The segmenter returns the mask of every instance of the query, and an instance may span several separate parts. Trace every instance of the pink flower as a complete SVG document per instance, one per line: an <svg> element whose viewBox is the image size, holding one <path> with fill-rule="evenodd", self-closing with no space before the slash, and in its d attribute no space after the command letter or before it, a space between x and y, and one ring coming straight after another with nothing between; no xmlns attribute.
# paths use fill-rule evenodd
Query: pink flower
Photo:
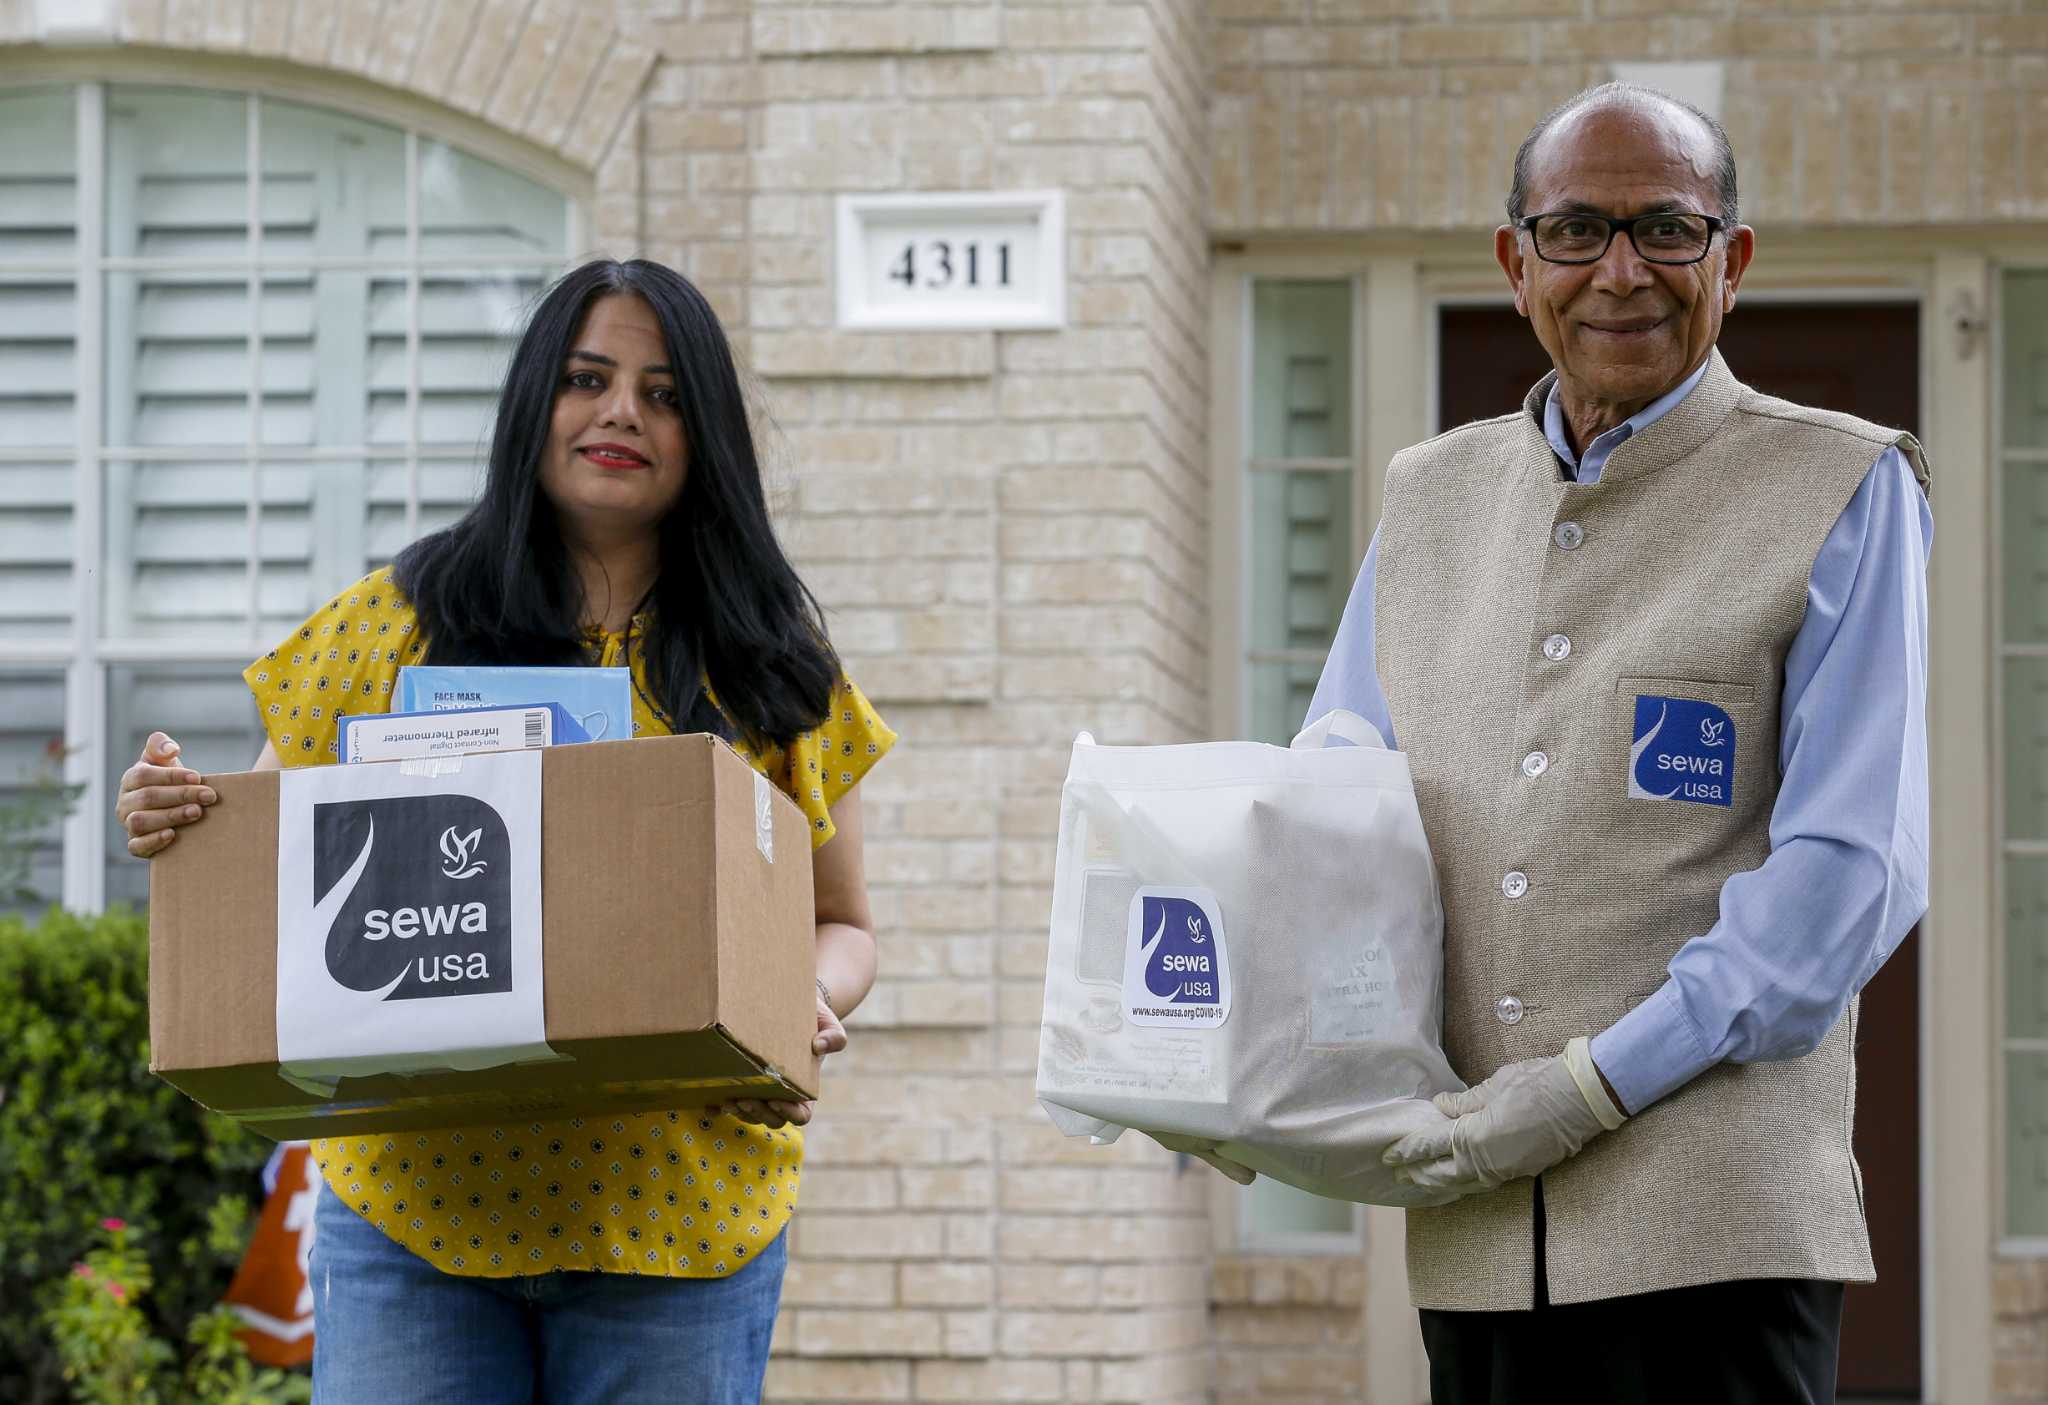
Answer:
<svg viewBox="0 0 2048 1405"><path fill-rule="evenodd" d="M106 1286L108 1293L118 1302L125 1302L126 1290L122 1285L116 1282L109 1282Z"/></svg>
<svg viewBox="0 0 2048 1405"><path fill-rule="evenodd" d="M125 1221L117 1217L107 1217L100 1222L101 1228L109 1232L118 1232L127 1229Z"/></svg>
<svg viewBox="0 0 2048 1405"><path fill-rule="evenodd" d="M72 1272L75 1277L88 1280L93 1279L95 1275L92 1269L87 1265L81 1262L75 1264Z"/></svg>

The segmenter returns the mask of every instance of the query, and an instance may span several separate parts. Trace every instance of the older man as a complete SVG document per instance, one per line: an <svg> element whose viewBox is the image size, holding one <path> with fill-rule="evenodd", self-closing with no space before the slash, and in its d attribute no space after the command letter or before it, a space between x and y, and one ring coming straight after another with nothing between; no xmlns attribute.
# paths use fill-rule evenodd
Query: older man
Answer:
<svg viewBox="0 0 2048 1405"><path fill-rule="evenodd" d="M1714 348L1756 244L1737 218L1735 161L1719 125L1689 106L1641 88L1608 84L1546 116L1521 147L1495 255L1554 367L1514 414L1457 428L1394 458L1382 515L1311 711L1344 706L1372 718L1409 753L1446 907L1445 1046L1472 1091L1439 1100L1453 1121L1388 1153L1413 1181L1467 1191L1454 1205L1409 1214L1408 1258L1437 1400L1832 1400L1843 1283L1873 1277L1852 1140L1854 997L1926 909L1926 466L1910 434L1762 396L1739 382Z"/></svg>

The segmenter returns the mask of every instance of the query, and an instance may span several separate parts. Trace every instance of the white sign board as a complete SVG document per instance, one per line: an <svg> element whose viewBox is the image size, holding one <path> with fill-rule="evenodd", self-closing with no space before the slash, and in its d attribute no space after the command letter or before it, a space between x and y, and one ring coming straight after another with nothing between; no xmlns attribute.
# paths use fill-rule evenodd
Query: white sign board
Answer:
<svg viewBox="0 0 2048 1405"><path fill-rule="evenodd" d="M280 779L278 838L277 1040L280 1061L290 1074L310 1079L434 1068L474 1069L551 1055L544 1042L540 865L541 755L536 751L385 764L288 769Z"/></svg>
<svg viewBox="0 0 2048 1405"><path fill-rule="evenodd" d="M1064 207L1060 191L997 193L919 193L903 195L842 195L837 203L837 324L844 329L999 330L1060 328L1065 322Z"/></svg>

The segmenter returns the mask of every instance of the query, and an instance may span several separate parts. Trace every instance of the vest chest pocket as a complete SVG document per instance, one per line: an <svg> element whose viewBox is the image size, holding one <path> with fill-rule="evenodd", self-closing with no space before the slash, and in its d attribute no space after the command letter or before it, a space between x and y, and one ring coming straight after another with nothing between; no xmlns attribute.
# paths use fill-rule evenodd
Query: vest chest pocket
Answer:
<svg viewBox="0 0 2048 1405"><path fill-rule="evenodd" d="M1626 742L1624 775L1617 777L1628 800L1733 809L1739 786L1764 784L1763 776L1742 774L1753 768L1756 689L1752 685L1699 681L1667 677L1632 676L1620 678L1615 689L1615 705Z"/></svg>

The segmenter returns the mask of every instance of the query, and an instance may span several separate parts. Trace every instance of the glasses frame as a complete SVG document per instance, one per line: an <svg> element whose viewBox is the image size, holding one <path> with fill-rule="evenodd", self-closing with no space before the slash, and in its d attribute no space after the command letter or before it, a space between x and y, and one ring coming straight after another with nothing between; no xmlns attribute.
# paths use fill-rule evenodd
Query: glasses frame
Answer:
<svg viewBox="0 0 2048 1405"><path fill-rule="evenodd" d="M1607 255L1617 235L1625 229L1635 254L1646 262L1669 267L1686 267L1701 261L1711 252L1715 236L1728 228L1727 220L1696 211L1661 210L1630 217L1618 218L1582 210L1553 210L1527 216L1517 222L1517 227L1529 235L1532 249L1542 261L1563 266L1581 266L1598 263ZM1679 260L1652 257L1643 251L1636 238L1635 227L1639 222L1670 217L1676 215L1703 220L1708 224L1708 237L1698 254L1690 258ZM1543 252L1533 230L1539 221L1559 216L1602 221L1608 228L1607 238L1598 254L1588 258L1576 259L1553 258Z"/></svg>

